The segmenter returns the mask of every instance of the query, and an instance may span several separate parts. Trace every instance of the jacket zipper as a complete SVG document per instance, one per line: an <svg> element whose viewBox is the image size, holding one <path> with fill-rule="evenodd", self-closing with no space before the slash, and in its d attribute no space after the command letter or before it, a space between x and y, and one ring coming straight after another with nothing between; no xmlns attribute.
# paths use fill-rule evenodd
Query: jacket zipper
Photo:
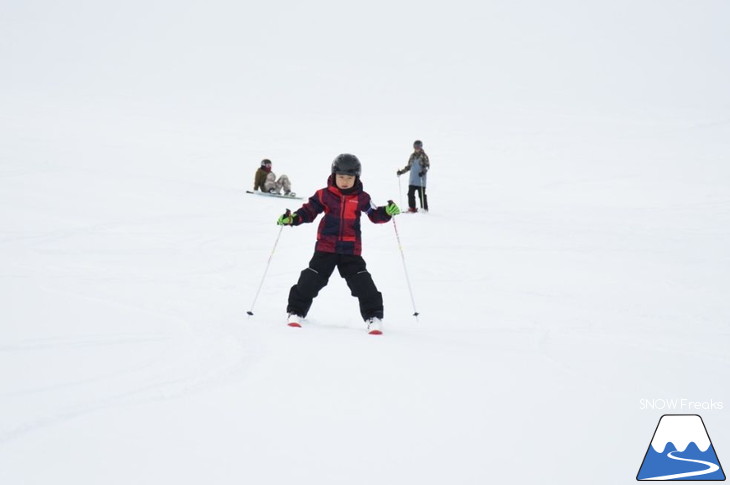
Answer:
<svg viewBox="0 0 730 485"><path fill-rule="evenodd" d="M343 242L344 220L344 214L347 201L347 196L343 194L343 196L341 206L340 222L339 239L340 242Z"/></svg>

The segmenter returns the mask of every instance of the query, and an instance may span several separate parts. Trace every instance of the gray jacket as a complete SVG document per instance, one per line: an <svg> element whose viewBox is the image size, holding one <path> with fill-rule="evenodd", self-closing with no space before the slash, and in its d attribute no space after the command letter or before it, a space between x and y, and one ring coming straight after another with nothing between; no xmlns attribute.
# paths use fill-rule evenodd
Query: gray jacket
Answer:
<svg viewBox="0 0 730 485"><path fill-rule="evenodd" d="M399 173L400 174L410 171L409 184L410 185L426 187L427 183L427 173L430 168L430 162L426 153L422 150L419 152L415 151L410 157L407 164Z"/></svg>

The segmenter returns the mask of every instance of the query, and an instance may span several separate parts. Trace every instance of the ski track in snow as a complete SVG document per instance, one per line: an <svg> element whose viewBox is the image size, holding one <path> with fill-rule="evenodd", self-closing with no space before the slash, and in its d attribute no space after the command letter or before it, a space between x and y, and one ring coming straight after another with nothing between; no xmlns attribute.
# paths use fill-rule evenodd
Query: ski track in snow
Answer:
<svg viewBox="0 0 730 485"><path fill-rule="evenodd" d="M189 341L162 340L168 344L159 349L159 355L141 363L116 372L98 373L92 378L80 380L67 379L62 383L18 391L0 393L0 398L6 399L31 397L35 395L46 396L60 395L72 392L78 397L58 408L34 418L0 426L0 446L20 437L26 433L106 409L135 405L142 403L175 399L215 386L225 384L246 366L250 356L237 342L234 349L225 349L217 342L212 349L203 349L196 343ZM221 362L213 362L202 367L186 373L175 379L165 378L166 354L183 355L202 350L212 356L222 351L236 356ZM121 340L105 338L103 342L90 343L87 338L80 342L66 341L60 346L73 348L136 344L140 342L160 342L160 339L149 339L142 336L125 336ZM96 388L104 388L117 381L119 388L128 388L125 392L101 391L102 397L97 396ZM44 342L41 349L33 346L33 352L60 348L56 343ZM24 348L27 342L10 347L13 352ZM167 371L171 375L179 374L173 369ZM9 349L0 349L2 353Z"/></svg>
<svg viewBox="0 0 730 485"><path fill-rule="evenodd" d="M118 333L34 338L0 342L0 358L11 359L13 354L34 356L34 360L44 362L44 355L70 355L85 350L101 350L107 348L123 348L127 354L138 348L146 350L151 347L155 349L148 357L141 360L132 359L118 370L109 372L94 371L92 377L76 378L71 375L61 381L46 385L34 385L25 382L15 390L0 389L0 398L22 400L39 396L47 399L72 393L74 398L60 400L59 405L25 418L4 423L0 418L0 444L4 445L26 434L76 418L107 409L181 397L215 385L223 384L242 369L251 356L244 342L225 335L217 336L199 324L138 304L125 303L110 297L99 297L87 292L72 291L59 285L64 281L75 278L109 282L129 280L129 276L116 276L112 273L101 276L76 272L70 267L55 278L59 281L48 279L37 288L48 295L58 295L61 300L72 298L101 305L111 312L131 312L143 320L166 321L165 327L175 327L177 331L160 333ZM90 234L119 232L118 227L130 227L126 222L122 224L108 223L39 235L32 238L13 238L12 242L22 241L40 249L41 253L49 254L50 245L85 237ZM185 251L205 252L205 248L224 240L227 235L216 237L195 238ZM231 263L187 272L192 277L217 275L231 268ZM33 272L38 264L13 263L17 273ZM75 255L64 246L62 250L50 252L69 257ZM156 221L143 221L133 226L141 227L152 225ZM199 367L190 367L185 361L193 357ZM157 216L157 222L169 222L170 218ZM105 388L111 384L112 389L96 392L96 387ZM88 361L89 369L96 364ZM157 278L144 278L153 281Z"/></svg>

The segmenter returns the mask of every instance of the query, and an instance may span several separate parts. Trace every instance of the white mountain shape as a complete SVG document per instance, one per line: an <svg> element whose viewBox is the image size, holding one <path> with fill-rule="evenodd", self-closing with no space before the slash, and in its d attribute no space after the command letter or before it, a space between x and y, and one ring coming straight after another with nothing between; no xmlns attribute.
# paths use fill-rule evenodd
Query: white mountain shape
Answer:
<svg viewBox="0 0 730 485"><path fill-rule="evenodd" d="M701 452L705 452L712 444L701 419L699 415L666 415L661 418L651 444L655 451L659 453L663 453L666 446L671 441L680 453L684 451L691 442L695 443Z"/></svg>

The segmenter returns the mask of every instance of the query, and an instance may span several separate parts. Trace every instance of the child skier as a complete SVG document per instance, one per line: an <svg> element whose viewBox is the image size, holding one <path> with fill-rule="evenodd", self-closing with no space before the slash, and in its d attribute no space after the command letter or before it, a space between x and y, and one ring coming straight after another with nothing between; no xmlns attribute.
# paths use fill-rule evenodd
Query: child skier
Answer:
<svg viewBox="0 0 730 485"><path fill-rule="evenodd" d="M430 168L430 162L428 157L423 150L423 144L420 140L416 140L413 145L414 151L409 158L406 166L402 169L397 171L398 176L410 171L408 198L409 212L417 212L415 197L415 192L419 193L420 206L424 211L428 211L428 201L426 193L427 173Z"/></svg>
<svg viewBox="0 0 730 485"><path fill-rule="evenodd" d="M313 222L320 213L325 213L319 225L314 254L307 268L301 272L298 282L290 290L287 308L289 326L300 327L319 291L326 286L335 266L346 281L352 295L358 298L361 316L367 322L369 334L382 335L383 304L382 295L377 289L361 255L361 239L360 218L363 211L373 223L386 223L401 210L390 200L386 206L376 207L364 189L360 179L361 164L357 157L351 154L341 154L333 161L326 188L319 189L300 209L292 213L288 212L279 217L277 224L293 226Z"/></svg>

